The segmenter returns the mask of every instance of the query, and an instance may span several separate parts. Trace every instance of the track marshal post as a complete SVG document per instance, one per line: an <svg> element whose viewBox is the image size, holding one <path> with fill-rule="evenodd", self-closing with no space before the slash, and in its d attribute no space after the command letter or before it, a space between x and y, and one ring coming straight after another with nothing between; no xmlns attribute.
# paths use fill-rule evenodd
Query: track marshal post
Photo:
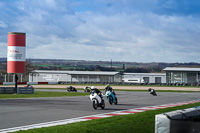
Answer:
<svg viewBox="0 0 200 133"><path fill-rule="evenodd" d="M8 32L8 37L7 54L7 73L10 73L15 74L15 93L17 93L17 87L18 75L16 74L25 73L25 69L26 55L26 33L18 32Z"/></svg>

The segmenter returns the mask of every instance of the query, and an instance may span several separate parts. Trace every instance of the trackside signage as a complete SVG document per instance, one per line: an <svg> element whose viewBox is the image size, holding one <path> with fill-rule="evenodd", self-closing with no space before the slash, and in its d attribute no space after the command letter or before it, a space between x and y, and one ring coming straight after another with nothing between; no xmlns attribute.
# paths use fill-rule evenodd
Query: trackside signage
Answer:
<svg viewBox="0 0 200 133"><path fill-rule="evenodd" d="M7 61L25 61L26 57L25 59L25 47L13 46L8 46L7 49Z"/></svg>
<svg viewBox="0 0 200 133"><path fill-rule="evenodd" d="M17 32L9 32L8 34L8 38L7 55L7 73L25 73L25 69L26 55L26 35L25 33Z"/></svg>

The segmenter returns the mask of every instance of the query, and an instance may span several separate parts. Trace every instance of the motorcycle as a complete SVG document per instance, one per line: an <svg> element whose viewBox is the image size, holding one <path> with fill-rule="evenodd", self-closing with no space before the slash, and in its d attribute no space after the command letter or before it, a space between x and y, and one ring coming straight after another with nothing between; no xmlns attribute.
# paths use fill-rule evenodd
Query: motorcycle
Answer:
<svg viewBox="0 0 200 133"><path fill-rule="evenodd" d="M156 96L157 96L157 94L155 90L150 88L147 90L149 91L151 95Z"/></svg>
<svg viewBox="0 0 200 133"><path fill-rule="evenodd" d="M98 95L96 94L98 93L91 92L90 96L89 96L92 103L94 109L98 109L96 108L101 107L101 109L104 109L105 107L105 103L103 97L102 98Z"/></svg>
<svg viewBox="0 0 200 133"><path fill-rule="evenodd" d="M71 86L69 87L67 87L67 91L70 92L77 92L76 88Z"/></svg>
<svg viewBox="0 0 200 133"><path fill-rule="evenodd" d="M84 92L90 92L90 91L89 87L84 87Z"/></svg>
<svg viewBox="0 0 200 133"><path fill-rule="evenodd" d="M117 104L118 102L117 98L114 94L114 93L110 91L106 91L106 97L110 104L112 105L112 103Z"/></svg>

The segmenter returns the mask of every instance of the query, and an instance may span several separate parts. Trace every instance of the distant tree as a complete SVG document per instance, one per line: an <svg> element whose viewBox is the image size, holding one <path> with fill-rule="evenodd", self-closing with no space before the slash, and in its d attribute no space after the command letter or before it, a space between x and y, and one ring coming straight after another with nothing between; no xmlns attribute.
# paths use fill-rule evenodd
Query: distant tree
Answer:
<svg viewBox="0 0 200 133"><path fill-rule="evenodd" d="M124 72L138 73L149 73L150 71L144 68L127 68L127 70L126 68Z"/></svg>

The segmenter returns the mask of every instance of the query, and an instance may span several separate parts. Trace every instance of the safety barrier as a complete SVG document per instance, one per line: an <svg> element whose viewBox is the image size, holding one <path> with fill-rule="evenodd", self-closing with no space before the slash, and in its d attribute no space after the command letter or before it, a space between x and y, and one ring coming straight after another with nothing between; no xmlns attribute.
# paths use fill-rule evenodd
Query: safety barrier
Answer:
<svg viewBox="0 0 200 133"><path fill-rule="evenodd" d="M28 86L30 87L18 87L17 89L17 94L34 94L34 87ZM12 94L16 93L15 91L15 87L0 87L0 94Z"/></svg>
<svg viewBox="0 0 200 133"><path fill-rule="evenodd" d="M24 84L24 85L28 84L32 85L30 84L34 85L35 83L35 85L40 84L58 84L58 82L18 82L16 83L20 85ZM15 82L0 82L0 85L15 85Z"/></svg>
<svg viewBox="0 0 200 133"><path fill-rule="evenodd" d="M14 89L16 88L12 87L0 87L0 94L14 94L15 90Z"/></svg>
<svg viewBox="0 0 200 133"><path fill-rule="evenodd" d="M17 94L34 94L34 87L29 86L27 87L18 87L17 90Z"/></svg>
<svg viewBox="0 0 200 133"><path fill-rule="evenodd" d="M188 108L190 109L178 110L162 114L156 115L155 118L155 133L181 133L185 132L187 133L192 132L199 133L200 131L200 108Z"/></svg>

